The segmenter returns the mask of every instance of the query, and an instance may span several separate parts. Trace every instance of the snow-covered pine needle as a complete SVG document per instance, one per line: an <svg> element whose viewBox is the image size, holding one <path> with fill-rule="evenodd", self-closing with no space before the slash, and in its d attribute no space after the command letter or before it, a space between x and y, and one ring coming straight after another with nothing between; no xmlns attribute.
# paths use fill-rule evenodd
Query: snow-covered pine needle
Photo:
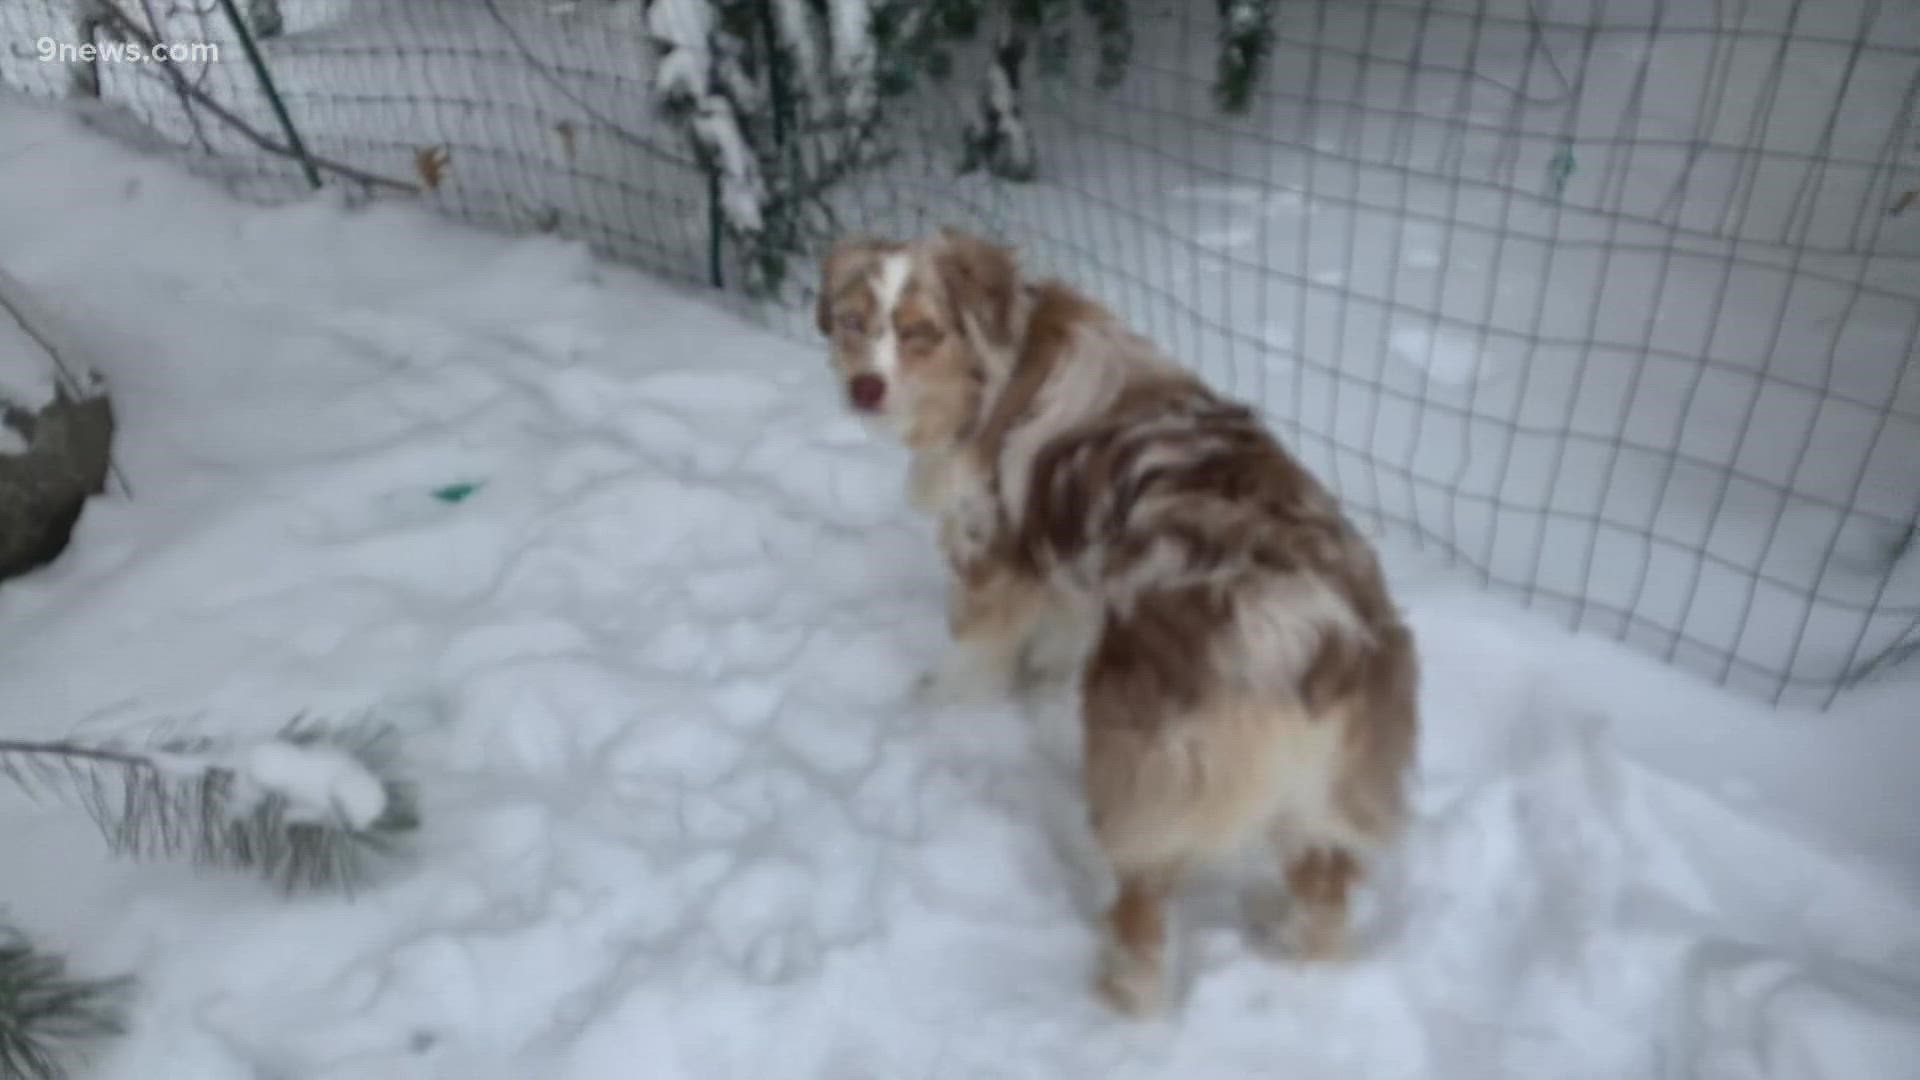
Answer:
<svg viewBox="0 0 1920 1080"><path fill-rule="evenodd" d="M0 1077L28 1080L67 1080L67 1067L95 1042L123 1032L123 1004L131 981L124 979L83 979L68 974L63 957L35 949L17 930L0 925Z"/></svg>
<svg viewBox="0 0 1920 1080"><path fill-rule="evenodd" d="M0 771L30 793L74 799L91 815L114 852L137 858L183 858L200 865L251 870L287 889L351 888L366 877L372 856L390 853L419 824L413 786L394 775L390 728L363 723L334 729L297 719L274 737L251 742L225 742L202 738L165 740L143 747L114 743L0 740Z"/></svg>
<svg viewBox="0 0 1920 1080"><path fill-rule="evenodd" d="M1006 180L1029 181L1037 175L1037 161L1033 141L1020 105L1020 72L1025 50L1025 39L1009 32L996 45L986 81L971 118L962 130L962 156L958 170L963 175L984 166L989 173Z"/></svg>
<svg viewBox="0 0 1920 1080"><path fill-rule="evenodd" d="M824 76L821 41L822 28L809 0L774 0L772 7L780 47L786 51L792 71L802 91L810 98L819 98L824 92Z"/></svg>
<svg viewBox="0 0 1920 1080"><path fill-rule="evenodd" d="M872 113L877 101L875 77L878 59L873 38L873 0L828 0L828 32L834 89L841 97L845 115L856 124Z"/></svg>
<svg viewBox="0 0 1920 1080"><path fill-rule="evenodd" d="M686 126L703 167L719 180L721 210L728 228L738 236L753 237L763 230L768 193L759 162L741 124L741 108L758 105L758 89L728 49L716 50L718 16L707 0L650 0L647 10L648 28L656 49L654 92L668 115Z"/></svg>

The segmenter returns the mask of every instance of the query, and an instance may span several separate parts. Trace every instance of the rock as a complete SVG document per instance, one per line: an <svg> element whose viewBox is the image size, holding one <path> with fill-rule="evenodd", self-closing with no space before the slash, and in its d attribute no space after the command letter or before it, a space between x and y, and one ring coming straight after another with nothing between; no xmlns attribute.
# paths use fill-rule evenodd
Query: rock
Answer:
<svg viewBox="0 0 1920 1080"><path fill-rule="evenodd" d="M43 315L30 303L18 281L0 272L0 579L16 576L50 561L63 551L88 498L102 491L109 468L113 417L98 376L60 359Z"/></svg>

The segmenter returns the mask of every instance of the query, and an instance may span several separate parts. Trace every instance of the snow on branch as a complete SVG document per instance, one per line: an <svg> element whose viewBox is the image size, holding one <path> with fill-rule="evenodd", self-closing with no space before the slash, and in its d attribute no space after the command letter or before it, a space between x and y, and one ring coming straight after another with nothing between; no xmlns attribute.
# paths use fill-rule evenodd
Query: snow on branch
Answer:
<svg viewBox="0 0 1920 1080"><path fill-rule="evenodd" d="M696 162L710 177L723 239L734 242L750 292L778 289L786 259L839 228L829 187L897 154L892 127L921 103L890 113L881 104L953 74L955 53L990 24L1000 27L986 53L979 89L964 118L961 173L982 170L1005 180L1030 180L1037 175L1037 145L1022 103L1023 79L1069 76L1077 26L1090 30L1097 54L1096 83L1109 89L1123 80L1134 50L1133 0L644 0L646 28L657 56L651 86L660 109L682 132ZM1217 98L1230 111L1246 107L1272 44L1277 0L1215 0L1222 13ZM721 280L722 245L712 247L715 283Z"/></svg>
<svg viewBox="0 0 1920 1080"><path fill-rule="evenodd" d="M870 0L829 0L831 50L835 88L843 95L847 114L857 122L869 115L877 104L875 77L878 57L872 30L873 12Z"/></svg>
<svg viewBox="0 0 1920 1080"><path fill-rule="evenodd" d="M785 51L802 91L811 98L823 93L824 72L820 29L808 0L772 0L773 12L780 45Z"/></svg>
<svg viewBox="0 0 1920 1080"><path fill-rule="evenodd" d="M983 166L993 175L1004 179L1020 181L1031 180L1037 173L1037 163L1033 140L1021 110L1018 98L1020 71L1025 51L1024 39L1009 33L999 43L989 66L986 82L974 113L962 133L963 153L960 170L963 175Z"/></svg>
<svg viewBox="0 0 1920 1080"><path fill-rule="evenodd" d="M703 166L713 172L721 189L721 210L730 231L751 237L763 228L767 192L758 161L743 131L739 110L757 105L758 92L735 54L721 50L715 9L707 0L649 0L646 22L659 54L653 89L668 113L684 122Z"/></svg>
<svg viewBox="0 0 1920 1080"><path fill-rule="evenodd" d="M690 102L707 93L711 80L711 43L715 20L714 13L707 0L650 0L647 9L647 25L659 51L654 77L654 91L664 102Z"/></svg>
<svg viewBox="0 0 1920 1080"><path fill-rule="evenodd" d="M332 730L297 720L273 738L241 743L179 738L142 747L113 742L0 740L0 772L31 794L76 800L92 817L114 852L137 858L180 857L199 864L252 870L287 889L351 887L366 876L370 856L391 852L419 823L412 787L394 775L389 729L367 725Z"/></svg>
<svg viewBox="0 0 1920 1080"><path fill-rule="evenodd" d="M721 211L729 227L737 233L751 235L759 232L764 225L763 208L766 201L766 191L761 179L757 160L747 143L731 106L723 99L710 96L700 102L690 120L691 129L716 169L719 178Z"/></svg>

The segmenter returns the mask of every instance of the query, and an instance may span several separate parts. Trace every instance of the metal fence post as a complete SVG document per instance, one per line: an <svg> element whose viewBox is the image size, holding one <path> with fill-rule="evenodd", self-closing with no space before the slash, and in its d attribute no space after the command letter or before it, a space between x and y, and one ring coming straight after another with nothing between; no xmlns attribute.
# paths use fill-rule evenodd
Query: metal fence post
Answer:
<svg viewBox="0 0 1920 1080"><path fill-rule="evenodd" d="M312 188L319 189L322 185L319 171L309 156L304 143L286 108L249 28L238 10L234 0L219 0L220 6L237 35L242 48L288 142L289 147L300 161L303 173Z"/></svg>

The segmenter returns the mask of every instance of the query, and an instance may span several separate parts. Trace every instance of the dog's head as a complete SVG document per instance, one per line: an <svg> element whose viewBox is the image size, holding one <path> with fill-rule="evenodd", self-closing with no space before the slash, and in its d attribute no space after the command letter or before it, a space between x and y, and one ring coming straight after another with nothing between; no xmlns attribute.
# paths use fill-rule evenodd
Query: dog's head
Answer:
<svg viewBox="0 0 1920 1080"><path fill-rule="evenodd" d="M1012 361L1017 339L1016 316L1020 286L1018 266L1010 250L953 229L905 242L853 237L839 241L824 260L816 318L820 332L829 338L832 365L851 407L918 450L960 438L979 416L988 386Z"/></svg>

